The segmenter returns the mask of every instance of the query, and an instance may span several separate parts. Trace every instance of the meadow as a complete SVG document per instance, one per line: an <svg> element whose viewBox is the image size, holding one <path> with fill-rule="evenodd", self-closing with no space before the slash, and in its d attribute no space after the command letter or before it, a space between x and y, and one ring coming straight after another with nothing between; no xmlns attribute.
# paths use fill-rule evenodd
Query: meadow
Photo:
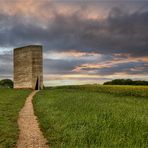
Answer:
<svg viewBox="0 0 148 148"><path fill-rule="evenodd" d="M37 93L33 101L35 112L38 117L40 124L40 126L51 147L117 147L136 147L134 148L148 147L148 87L142 86L113 86L91 85L85 85L83 86L67 86L63 87L47 88Z"/></svg>
<svg viewBox="0 0 148 148"><path fill-rule="evenodd" d="M15 146L18 138L19 133L18 124L17 126L17 121L20 109L23 107L26 98L30 93L32 91L28 90L16 90L10 89L0 88L0 148L11 148Z"/></svg>

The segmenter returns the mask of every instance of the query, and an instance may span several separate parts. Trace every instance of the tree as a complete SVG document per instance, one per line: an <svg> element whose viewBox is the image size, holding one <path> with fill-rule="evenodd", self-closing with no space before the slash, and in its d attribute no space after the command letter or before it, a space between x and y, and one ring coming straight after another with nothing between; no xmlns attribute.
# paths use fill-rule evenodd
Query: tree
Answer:
<svg viewBox="0 0 148 148"><path fill-rule="evenodd" d="M142 81L140 80L134 81L130 79L114 79L116 80L109 81L104 83L104 85L148 85L148 81Z"/></svg>
<svg viewBox="0 0 148 148"><path fill-rule="evenodd" d="M5 88L13 88L13 81L9 79L4 79L0 81L0 87Z"/></svg>

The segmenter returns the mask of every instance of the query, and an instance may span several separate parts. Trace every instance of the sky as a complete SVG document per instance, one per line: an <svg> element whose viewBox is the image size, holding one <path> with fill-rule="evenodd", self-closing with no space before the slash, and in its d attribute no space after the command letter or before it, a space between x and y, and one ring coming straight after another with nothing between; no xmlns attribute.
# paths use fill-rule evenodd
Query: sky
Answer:
<svg viewBox="0 0 148 148"><path fill-rule="evenodd" d="M148 0L0 0L0 79L8 78L13 79L13 48L34 44L37 45L43 45L44 53L43 52L44 60L44 84L49 86L62 85L66 85L102 83L109 80L122 78L125 79L129 78L135 80L148 80Z"/></svg>

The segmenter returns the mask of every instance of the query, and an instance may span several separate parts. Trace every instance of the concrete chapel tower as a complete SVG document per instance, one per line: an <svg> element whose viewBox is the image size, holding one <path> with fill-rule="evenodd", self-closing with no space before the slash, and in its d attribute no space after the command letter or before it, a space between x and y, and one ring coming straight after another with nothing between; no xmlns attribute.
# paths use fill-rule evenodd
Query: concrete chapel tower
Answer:
<svg viewBox="0 0 148 148"><path fill-rule="evenodd" d="M14 49L14 84L14 88L18 89L23 88L28 88L32 89L37 90L43 89L43 61L42 46L38 45L30 45L28 46L17 48Z"/></svg>

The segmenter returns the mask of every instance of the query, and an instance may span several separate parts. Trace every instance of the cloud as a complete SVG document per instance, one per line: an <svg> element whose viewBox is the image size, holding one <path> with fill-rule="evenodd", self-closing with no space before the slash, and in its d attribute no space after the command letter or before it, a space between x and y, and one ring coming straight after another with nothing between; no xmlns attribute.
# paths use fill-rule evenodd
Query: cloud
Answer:
<svg viewBox="0 0 148 148"><path fill-rule="evenodd" d="M82 75L86 74L90 75L90 79L95 82L91 75L102 76L103 80L107 79L111 79L112 76L118 73L128 75L148 74L147 65L148 67L148 41L147 43L148 35L148 6L143 2L137 2L127 5L127 3L103 3L93 2L90 6L90 2L86 3L75 2L69 3L64 2L42 1L29 0L25 1L19 1L17 0L13 3L9 0L1 2L0 11L0 49L13 48L30 44L42 44L44 48L44 72L46 76L49 74L69 75L82 74ZM12 75L12 53L3 53L3 50L0 54L0 73L1 77L5 75ZM82 77L76 81L79 81L83 79ZM122 8L123 4L127 7ZM66 77L62 77L62 81Z"/></svg>
<svg viewBox="0 0 148 148"><path fill-rule="evenodd" d="M125 12L118 8L112 8L106 18L102 19L96 17L95 19L84 17L83 11L86 12L85 8L81 7L78 10L66 15L58 12L52 11L52 18L48 17L48 23L43 24L38 21L36 17L33 14L32 17L26 17L19 15L20 14L11 16L7 14L1 14L1 26L3 26L0 31L0 35L4 38L0 38L0 42L1 46L14 46L14 47L26 44L32 44L36 43L43 44L46 51L49 50L66 51L70 49L75 49L79 51L89 51L97 52L102 54L123 53L129 53L135 56L142 56L146 54L148 55L148 51L146 49L148 48L148 44L147 40L148 36L148 28L147 30L148 22L148 11L137 11L133 13ZM40 4L37 9L44 6ZM33 19L33 15L35 18Z"/></svg>
<svg viewBox="0 0 148 148"><path fill-rule="evenodd" d="M87 73L89 74L108 75L112 75L116 73L123 72L125 72L127 74L148 74L148 70L147 65L148 67L148 58L147 56L142 58L132 57L129 55L123 54L114 54L116 55L112 55L112 59L110 59L110 60L106 58L106 60L104 59L103 61L99 62L97 60L91 61L93 62L89 62L76 66L73 70L73 72L79 73L83 73L83 74Z"/></svg>
<svg viewBox="0 0 148 148"><path fill-rule="evenodd" d="M8 53L4 54L0 54L0 76L4 76L2 77L7 76L12 77L12 54Z"/></svg>

